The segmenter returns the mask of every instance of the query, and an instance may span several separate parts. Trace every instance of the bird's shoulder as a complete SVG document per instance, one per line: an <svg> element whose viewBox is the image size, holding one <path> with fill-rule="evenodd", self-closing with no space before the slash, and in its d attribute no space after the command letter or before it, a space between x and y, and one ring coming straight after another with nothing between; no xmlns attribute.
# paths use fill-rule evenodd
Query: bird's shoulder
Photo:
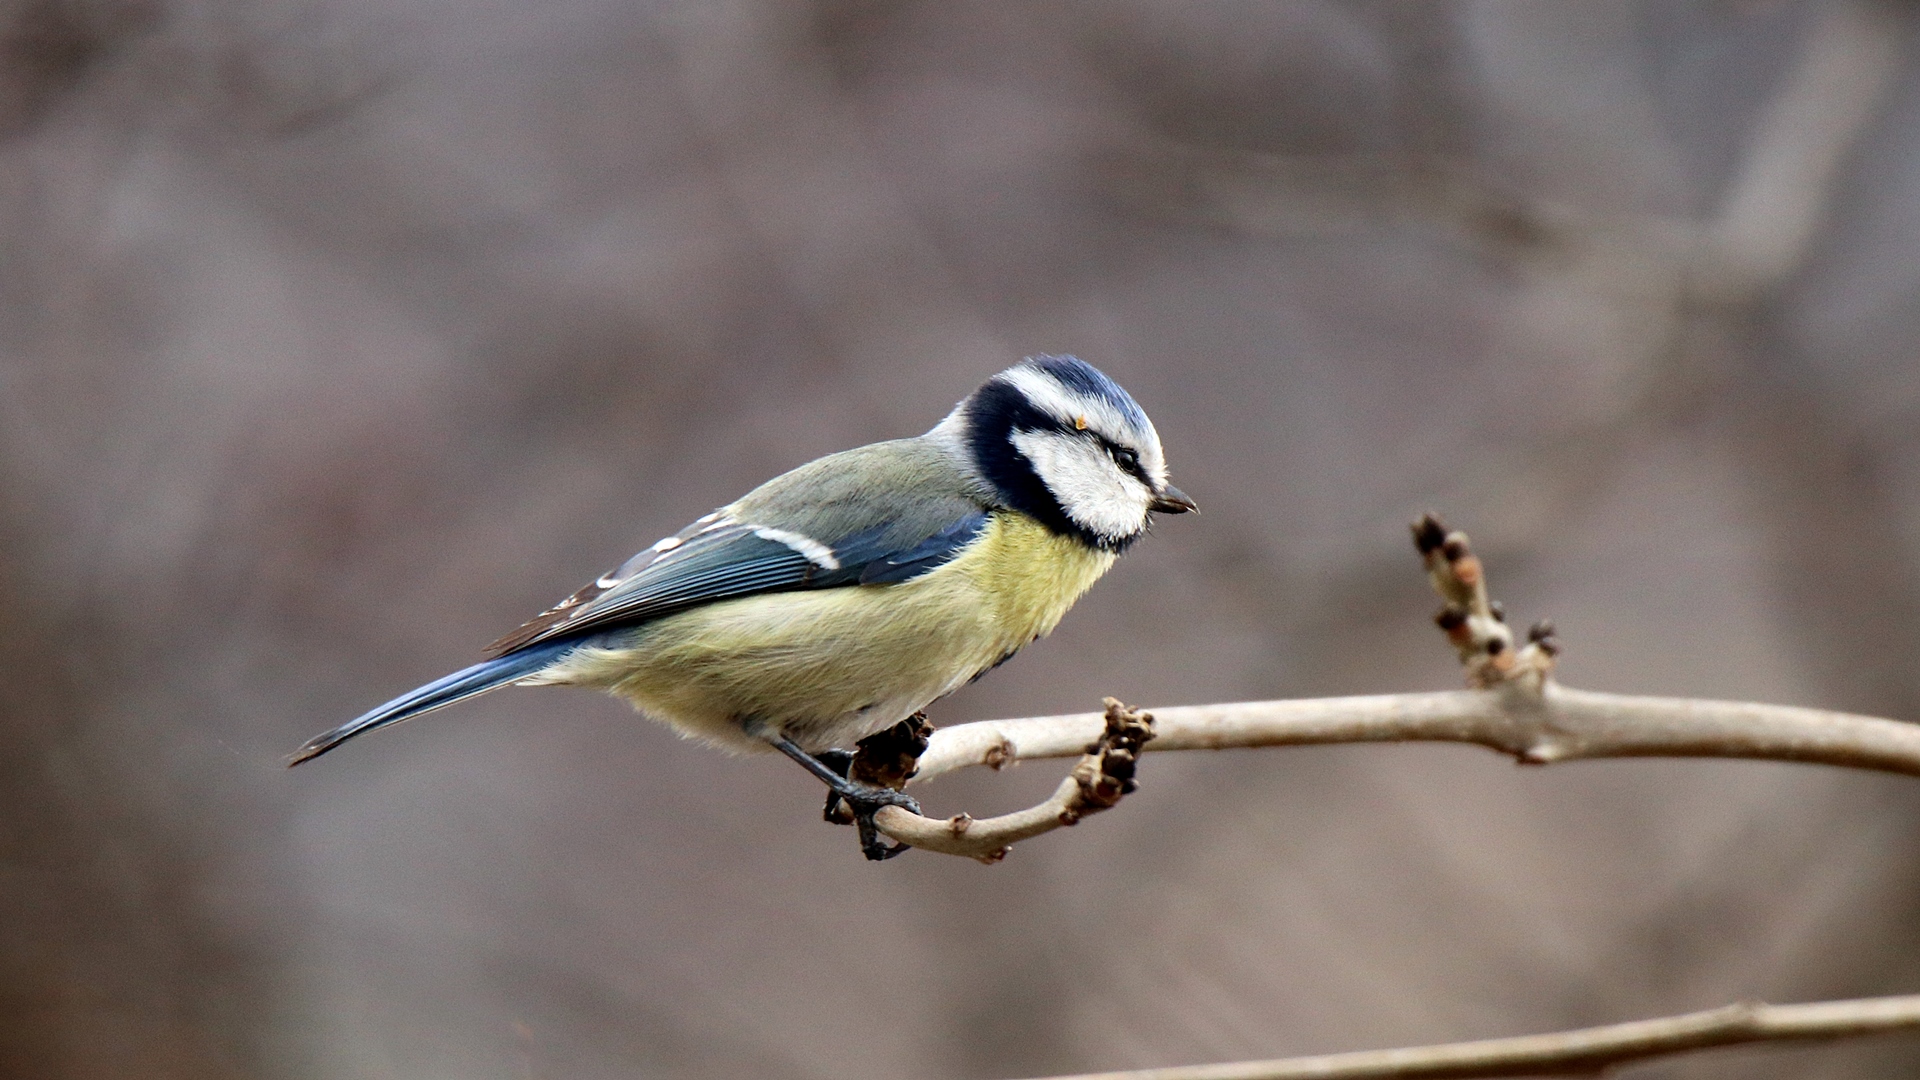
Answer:
<svg viewBox="0 0 1920 1080"><path fill-rule="evenodd" d="M984 484L955 461L948 450L922 436L871 444L827 455L769 480L719 512L726 518L805 535L831 547L857 537L881 542L927 535L992 505Z"/></svg>

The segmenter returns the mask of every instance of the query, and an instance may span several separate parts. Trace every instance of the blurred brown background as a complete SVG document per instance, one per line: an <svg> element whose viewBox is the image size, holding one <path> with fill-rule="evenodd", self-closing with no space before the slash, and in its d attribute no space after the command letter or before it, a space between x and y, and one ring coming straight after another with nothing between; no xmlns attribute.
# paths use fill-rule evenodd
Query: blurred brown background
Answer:
<svg viewBox="0 0 1920 1080"><path fill-rule="evenodd" d="M874 867L818 818L819 786L784 762L717 757L587 692L513 690L368 740L292 774L280 761L307 736L474 658L480 644L688 519L821 452L923 430L982 378L1024 354L1070 350L1106 368L1150 410L1203 517L1165 522L1044 644L937 708L935 722L1089 709L1109 692L1142 705L1456 686L1404 523L1430 507L1472 532L1516 621L1556 618L1568 682L1592 688L1814 703L1920 720L1920 9L1864 3L652 2L589 0L5 0L0 29L0 1075L59 1078L997 1077L1350 1049L1551 1029L1721 1004L1920 990L1920 785L1899 778L1740 762L1613 762L1528 771L1469 748L1371 747L1148 758L1142 793L1117 812L1025 845L997 868L919 854ZM1902 1077L1920 1071L1920 1042L1727 1054L1635 1072L1650 1077ZM1035 765L927 788L931 812L997 812L1052 788L1058 769Z"/></svg>

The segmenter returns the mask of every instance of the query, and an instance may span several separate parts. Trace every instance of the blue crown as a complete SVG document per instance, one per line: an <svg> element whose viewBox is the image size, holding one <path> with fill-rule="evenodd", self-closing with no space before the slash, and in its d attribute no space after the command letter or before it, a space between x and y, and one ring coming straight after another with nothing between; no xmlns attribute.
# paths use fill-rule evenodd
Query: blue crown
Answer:
<svg viewBox="0 0 1920 1080"><path fill-rule="evenodd" d="M1025 363L1042 371L1066 388L1080 395L1109 402L1117 408L1135 425L1145 427L1149 423L1144 411L1119 384L1092 365L1071 355L1042 355L1028 358Z"/></svg>

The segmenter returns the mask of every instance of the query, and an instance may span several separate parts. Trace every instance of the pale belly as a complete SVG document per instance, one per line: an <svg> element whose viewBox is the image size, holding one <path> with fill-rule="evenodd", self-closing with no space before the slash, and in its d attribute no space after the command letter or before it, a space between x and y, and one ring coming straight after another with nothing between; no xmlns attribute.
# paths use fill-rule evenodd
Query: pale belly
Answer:
<svg viewBox="0 0 1920 1080"><path fill-rule="evenodd" d="M810 750L846 745L893 724L959 687L1047 631L1115 560L1028 522L998 518L969 553L912 582L773 594L714 603L651 622L603 647L585 647L531 682L583 685L609 690L690 737L741 749L764 748L763 734L777 731Z"/></svg>

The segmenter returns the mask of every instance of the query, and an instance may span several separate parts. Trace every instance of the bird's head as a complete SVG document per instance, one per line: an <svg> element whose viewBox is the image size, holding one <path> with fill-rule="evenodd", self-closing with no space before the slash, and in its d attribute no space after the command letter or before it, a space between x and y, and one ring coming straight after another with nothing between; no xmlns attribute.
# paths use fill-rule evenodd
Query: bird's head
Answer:
<svg viewBox="0 0 1920 1080"><path fill-rule="evenodd" d="M1072 356L1039 356L998 373L957 406L930 434L953 448L1007 506L1102 550L1122 550L1146 531L1151 513L1182 513L1196 509L1192 500L1170 484L1161 443L1149 418L1124 389L1093 366Z"/></svg>

